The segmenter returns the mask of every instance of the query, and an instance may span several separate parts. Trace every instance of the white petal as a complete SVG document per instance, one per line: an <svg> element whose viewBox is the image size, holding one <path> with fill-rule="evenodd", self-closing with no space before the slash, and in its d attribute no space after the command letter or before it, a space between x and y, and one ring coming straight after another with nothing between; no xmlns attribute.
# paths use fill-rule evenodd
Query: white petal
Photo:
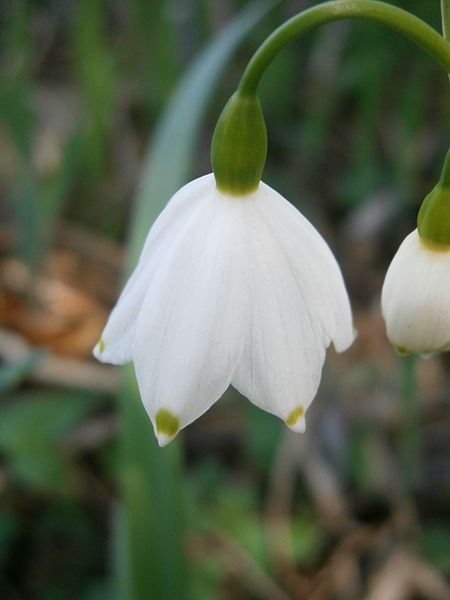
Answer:
<svg viewBox="0 0 450 600"><path fill-rule="evenodd" d="M286 201L268 186L262 184L254 196L254 204L247 212L250 242L251 330L237 371L231 382L234 386L258 406L282 418L295 431L304 431L304 413L317 392L326 348L333 338L341 350L354 339L349 302L338 266L327 245L311 225Z"/></svg>
<svg viewBox="0 0 450 600"><path fill-rule="evenodd" d="M257 207L266 223L271 227L272 232L283 248L287 259L293 268L306 301L314 306L314 314L319 320L338 352L344 351L351 345L355 338L350 302L340 268L332 252L324 239L309 221L289 202L267 185L261 182Z"/></svg>
<svg viewBox="0 0 450 600"><path fill-rule="evenodd" d="M245 231L242 215L246 200L223 196L214 190L210 193L207 203L191 222L183 237L166 255L150 284L138 319L133 347L133 358L142 399L162 444L208 409L223 393L228 386L242 350L248 321L248 303L246 299L245 280L247 266ZM162 413L177 418L178 425L168 432L157 426L158 418Z"/></svg>
<svg viewBox="0 0 450 600"><path fill-rule="evenodd" d="M445 350L450 344L450 250L440 252L430 248L421 241L416 229L406 237L393 259L387 272L382 292L382 311L386 324L388 336L393 345L403 351L414 353L428 353Z"/></svg>
<svg viewBox="0 0 450 600"><path fill-rule="evenodd" d="M116 364L122 364L131 360L131 350L137 318L150 283L163 258L179 236L183 236L186 230L190 225L190 220L197 212L201 210L210 190L215 188L214 176L210 174L192 181L179 190L171 199L157 219L148 234L137 265L120 296L109 318L101 337L100 341L94 349L94 354L100 361Z"/></svg>

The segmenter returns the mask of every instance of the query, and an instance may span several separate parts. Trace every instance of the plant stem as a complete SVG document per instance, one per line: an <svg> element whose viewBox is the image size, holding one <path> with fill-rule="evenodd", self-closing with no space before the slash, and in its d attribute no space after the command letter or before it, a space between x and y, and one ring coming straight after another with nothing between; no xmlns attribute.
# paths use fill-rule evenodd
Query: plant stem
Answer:
<svg viewBox="0 0 450 600"><path fill-rule="evenodd" d="M450 149L449 149L446 156L441 174L439 183L443 187L450 188Z"/></svg>
<svg viewBox="0 0 450 600"><path fill-rule="evenodd" d="M420 451L419 420L416 387L416 356L409 356L402 359L403 365L403 376L401 393L402 409L402 427L400 433L400 449L403 471L405 482L411 490L417 486L419 473Z"/></svg>
<svg viewBox="0 0 450 600"><path fill-rule="evenodd" d="M238 89L243 95L255 95L263 72L282 48L299 36L317 27L326 23L346 18L362 18L378 22L391 28L411 39L434 57L446 70L450 73L450 45L438 32L418 18L403 10L385 3L372 0L334 0L311 8L291 18L274 31L257 50L250 61L241 79ZM449 0L442 0L446 24L448 13Z"/></svg>
<svg viewBox="0 0 450 600"><path fill-rule="evenodd" d="M450 0L441 0L441 7L442 25L442 29L443 35L446 40L450 40ZM449 81L450 79L450 73L449 75Z"/></svg>
<svg viewBox="0 0 450 600"><path fill-rule="evenodd" d="M450 0L441 0L442 27L443 35L446 40L450 40Z"/></svg>

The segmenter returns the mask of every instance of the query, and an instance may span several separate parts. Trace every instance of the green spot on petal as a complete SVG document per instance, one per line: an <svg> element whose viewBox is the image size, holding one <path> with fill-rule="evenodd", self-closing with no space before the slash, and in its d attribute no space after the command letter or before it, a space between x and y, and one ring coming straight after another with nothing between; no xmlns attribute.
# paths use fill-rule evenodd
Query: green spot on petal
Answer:
<svg viewBox="0 0 450 600"><path fill-rule="evenodd" d="M394 346L395 349L398 354L403 357L409 356L413 354L411 351L404 347L398 346Z"/></svg>
<svg viewBox="0 0 450 600"><path fill-rule="evenodd" d="M176 416L168 410L161 408L157 413L155 419L157 432L169 436L173 437L179 430L180 424L178 417Z"/></svg>
<svg viewBox="0 0 450 600"><path fill-rule="evenodd" d="M290 427L294 426L297 422L304 414L304 408L300 405L299 405L289 414L285 421L288 426Z"/></svg>
<svg viewBox="0 0 450 600"><path fill-rule="evenodd" d="M98 349L101 354L105 349L105 343L103 339L104 338L100 338L99 342L98 343Z"/></svg>

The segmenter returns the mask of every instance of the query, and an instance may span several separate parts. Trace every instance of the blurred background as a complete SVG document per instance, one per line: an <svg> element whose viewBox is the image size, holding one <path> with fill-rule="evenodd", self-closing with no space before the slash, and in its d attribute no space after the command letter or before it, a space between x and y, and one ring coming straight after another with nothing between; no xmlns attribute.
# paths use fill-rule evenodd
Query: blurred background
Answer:
<svg viewBox="0 0 450 600"><path fill-rule="evenodd" d="M265 75L260 95L269 132L269 153L264 178L311 219L338 255L352 300L359 337L350 350L339 356L330 349L319 393L308 413L307 434L293 435L276 418L261 412L230 388L223 399L164 450L159 450L135 389L133 372L96 363L90 354L151 222L178 186L209 171L209 144L214 124L253 51L272 29L294 13L317 3L306 0L261 2L222 0L5 0L1 1L0 150L0 597L6 599L137 598L370 600L449 599L450 564L450 399L449 354L423 359L399 358L387 341L380 311L380 290L387 267L403 237L413 229L419 204L436 182L449 142L448 80L439 65L410 42L375 24L345 21L323 27L285 49ZM390 3L407 9L440 30L439 0L395 0Z"/></svg>

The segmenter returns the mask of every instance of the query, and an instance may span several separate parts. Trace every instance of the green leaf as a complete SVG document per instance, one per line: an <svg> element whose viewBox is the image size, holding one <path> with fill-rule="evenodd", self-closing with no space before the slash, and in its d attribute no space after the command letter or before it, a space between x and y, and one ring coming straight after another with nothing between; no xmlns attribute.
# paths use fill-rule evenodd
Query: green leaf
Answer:
<svg viewBox="0 0 450 600"><path fill-rule="evenodd" d="M78 76L78 82L82 96L84 115L82 124L83 140L83 167L85 176L89 182L95 182L105 166L108 153L108 146L115 96L116 77L114 59L114 54L107 40L106 30L107 12L107 4L102 0L81 0L74 5L75 13L75 24L73 32L73 39L75 54L75 66Z"/></svg>
<svg viewBox="0 0 450 600"><path fill-rule="evenodd" d="M29 352L27 356L13 363L3 365L0 369L0 393L2 395L18 386L23 381L42 359L46 353L39 351Z"/></svg>
<svg viewBox="0 0 450 600"><path fill-rule="evenodd" d="M274 419L272 415L261 410L243 399L246 415L246 429L245 433L246 445L246 452L252 464L252 468L262 475L268 477L271 468L281 441L285 425L280 420Z"/></svg>
<svg viewBox="0 0 450 600"><path fill-rule="evenodd" d="M127 367L121 402L123 422L122 453L121 458L122 508L119 513L116 529L120 536L115 545L119 595L121 599L139 600L148 598L149 592L156 598L176 598L180 600L188 596L182 546L184 502L181 481L181 450L178 440L161 450L156 445L147 416L140 400L132 370ZM197 135L211 95L225 65L237 45L275 2L253 2L219 35L194 63L181 82L161 119L153 138L153 143L145 164L142 185L136 201L129 248L129 266L135 264L148 230L173 193L186 181L191 167Z"/></svg>
<svg viewBox="0 0 450 600"><path fill-rule="evenodd" d="M22 394L15 397L13 401L0 408L0 447L9 459L14 474L28 484L34 487L61 493L69 492L71 485L70 472L70 461L60 444L64 435L74 428L89 412L98 407L98 400L94 397L76 392L60 391Z"/></svg>
<svg viewBox="0 0 450 600"><path fill-rule="evenodd" d="M438 568L445 572L450 572L450 527L448 523L442 522L437 522L432 524L428 524L421 535L419 541L419 545L422 555Z"/></svg>
<svg viewBox="0 0 450 600"><path fill-rule="evenodd" d="M223 69L233 50L251 29L278 1L270 0L266 2L255 2L246 7L243 11L197 59L181 81L161 118L152 138L152 144L145 162L140 190L136 202L131 230L129 256L131 265L135 264L149 228L172 195L185 183L190 173L197 135L210 98Z"/></svg>
<svg viewBox="0 0 450 600"><path fill-rule="evenodd" d="M163 101L173 87L179 72L180 54L179 39L177 35L177 24L172 17L174 6L173 0L159 2L144 0L132 0L128 2L130 25L131 30L128 34L131 45L130 52L131 68L137 72L137 84L143 92L145 103L144 109L150 117L156 108L159 111Z"/></svg>
<svg viewBox="0 0 450 600"><path fill-rule="evenodd" d="M4 565L8 554L9 548L13 540L19 529L19 525L13 514L4 507L0 513L0 560ZM0 589L2 580L0 575Z"/></svg>

